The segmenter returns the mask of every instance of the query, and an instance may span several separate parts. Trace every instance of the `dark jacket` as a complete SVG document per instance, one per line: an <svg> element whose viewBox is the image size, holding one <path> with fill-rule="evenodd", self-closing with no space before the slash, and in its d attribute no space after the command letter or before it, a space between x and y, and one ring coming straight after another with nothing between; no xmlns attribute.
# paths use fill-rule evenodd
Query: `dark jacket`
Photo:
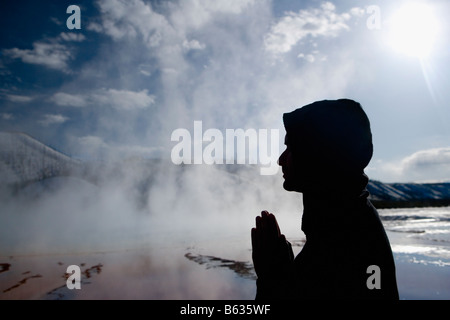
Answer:
<svg viewBox="0 0 450 320"><path fill-rule="evenodd" d="M306 236L306 243L292 263L283 266L269 279L257 279L257 299L362 299L398 299L394 259L389 242L382 224L376 210L367 198L369 193L364 189L358 193L336 191L332 193L311 195L305 193L303 198L304 210L302 220L302 229ZM374 271L367 268L374 265L379 267L379 278L380 289L372 288ZM347 187L340 190L349 190ZM363 180L368 178L364 175Z"/></svg>

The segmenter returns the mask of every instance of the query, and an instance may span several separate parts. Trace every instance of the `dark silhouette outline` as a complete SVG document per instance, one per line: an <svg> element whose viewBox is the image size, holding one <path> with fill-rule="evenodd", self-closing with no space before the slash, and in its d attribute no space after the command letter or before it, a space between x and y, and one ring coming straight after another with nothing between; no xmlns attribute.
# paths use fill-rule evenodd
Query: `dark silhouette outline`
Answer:
<svg viewBox="0 0 450 320"><path fill-rule="evenodd" d="M373 153L372 137L369 119L359 103L348 99L319 101L282 115L286 131L286 149L279 158L285 180L283 186L287 191L302 192L304 208L301 227L306 236L306 242L300 253L295 258L290 244L281 232L274 214L264 211L256 219L256 227L252 229L252 253L255 270L257 274L257 299L398 299L394 259L390 245L383 226L376 210L367 198L369 194L366 188L369 179L364 173L364 168L368 165ZM372 274L367 272L370 265L375 265L379 267L380 288L371 288L368 282Z"/></svg>

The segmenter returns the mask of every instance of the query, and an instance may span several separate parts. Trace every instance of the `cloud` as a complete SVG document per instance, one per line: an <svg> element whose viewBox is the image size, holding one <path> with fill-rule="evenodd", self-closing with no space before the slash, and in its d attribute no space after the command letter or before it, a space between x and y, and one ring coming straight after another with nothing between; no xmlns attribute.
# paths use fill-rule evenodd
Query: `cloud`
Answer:
<svg viewBox="0 0 450 320"><path fill-rule="evenodd" d="M279 22L272 26L271 30L265 37L264 41L266 50L275 54L280 54L288 52L300 41L308 37L335 37L343 31L350 29L347 23L350 19L352 15L359 15L357 8L353 8L348 12L337 14L335 5L330 2L325 2L318 8L301 10L297 13L293 12L288 12Z"/></svg>
<svg viewBox="0 0 450 320"><path fill-rule="evenodd" d="M43 119L39 121L43 126L47 126L55 124L61 124L67 121L69 118L64 116L60 114L45 114Z"/></svg>
<svg viewBox="0 0 450 320"><path fill-rule="evenodd" d="M436 148L424 150L419 151L405 158L402 162L406 168L421 168L431 166L450 165L450 146L445 148Z"/></svg>
<svg viewBox="0 0 450 320"><path fill-rule="evenodd" d="M80 33L71 32L69 33L61 32L59 36L34 42L32 45L34 49L20 49L18 48L4 49L3 54L14 59L19 59L26 63L40 65L67 73L71 73L68 67L68 62L74 58L71 48L62 42L81 42L86 39L84 35Z"/></svg>
<svg viewBox="0 0 450 320"><path fill-rule="evenodd" d="M95 102L103 105L110 106L117 109L131 110L132 109L142 109L147 108L152 105L155 101L155 97L147 92L149 91L145 89L140 91L118 90L114 89L101 89L91 95L91 99Z"/></svg>
<svg viewBox="0 0 450 320"><path fill-rule="evenodd" d="M77 138L74 145L77 152L92 159L103 158L105 154L105 150L107 150L108 146L103 139L97 136L90 135Z"/></svg>
<svg viewBox="0 0 450 320"><path fill-rule="evenodd" d="M88 25L88 30L101 32L110 36L116 40L142 37L143 42L152 47L157 46L162 40L161 30L164 32L171 28L165 17L152 9L151 5L139 0L123 1L113 0L107 1L98 1L101 14L101 22L93 22Z"/></svg>
<svg viewBox="0 0 450 320"><path fill-rule="evenodd" d="M203 49L205 46L196 40L187 41L186 34L187 32L198 29L202 27L216 16L220 14L238 15L246 8L254 3L254 0L218 0L214 1L202 0L190 0L182 1L177 4L171 3L167 6L169 14L165 15L159 13L153 10L151 3L146 3L140 0L122 1L116 0L98 1L101 13L101 17L100 21L94 21L89 24L87 28L92 31L101 32L110 36L115 40L140 38L148 47L157 47L165 43L171 45L178 45L187 49Z"/></svg>
<svg viewBox="0 0 450 320"><path fill-rule="evenodd" d="M149 64L142 64L138 66L139 73L145 76L151 76L153 74L154 70L155 67Z"/></svg>
<svg viewBox="0 0 450 320"><path fill-rule="evenodd" d="M217 13L215 12L234 14L239 14L247 7L255 2L255 0L218 0L214 1L202 0L200 1L187 1L191 5L197 3L206 11L212 12Z"/></svg>
<svg viewBox="0 0 450 320"><path fill-rule="evenodd" d="M397 161L385 161L379 160L367 170L377 179L386 182L410 182L414 181L418 182L435 181L450 181L450 147L440 147L442 148L437 148L422 150L416 152Z"/></svg>
<svg viewBox="0 0 450 320"><path fill-rule="evenodd" d="M33 97L28 96L16 95L7 94L6 97L9 101L19 103L25 103L29 102L33 100Z"/></svg>
<svg viewBox="0 0 450 320"><path fill-rule="evenodd" d="M74 32L71 32L67 33L63 32L60 34L60 38L65 41L70 41L81 42L85 40L86 38L83 34Z"/></svg>
<svg viewBox="0 0 450 320"><path fill-rule="evenodd" d="M21 59L25 63L40 65L53 69L59 70L68 73L68 61L73 58L71 53L66 46L56 43L34 42L33 45L33 49L23 49L15 48L2 50L5 55L15 59Z"/></svg>
<svg viewBox="0 0 450 320"><path fill-rule="evenodd" d="M306 55L302 53L301 53L296 57L304 59L308 62L312 63L315 62L316 59L314 54L306 54Z"/></svg>
<svg viewBox="0 0 450 320"><path fill-rule="evenodd" d="M12 120L14 119L14 115L10 113L2 113L0 114L2 119L5 120Z"/></svg>
<svg viewBox="0 0 450 320"><path fill-rule="evenodd" d="M178 29L189 31L201 28L211 21L220 14L237 15L241 14L245 9L253 5L256 1L252 0L218 0L214 1L202 0L188 0L184 1L180 1L179 5L170 13L170 20L174 26Z"/></svg>
<svg viewBox="0 0 450 320"><path fill-rule="evenodd" d="M161 156L162 148L156 147L148 147L140 145L128 144L123 145L104 142L104 139L98 136L89 135L78 138L75 142L74 145L79 153L92 159L111 159L135 157L145 158Z"/></svg>
<svg viewBox="0 0 450 320"><path fill-rule="evenodd" d="M183 42L183 46L187 51L192 50L202 50L206 47L205 44L200 43L199 41L194 39L190 41L186 40Z"/></svg>
<svg viewBox="0 0 450 320"><path fill-rule="evenodd" d="M60 106L84 107L88 105L100 105L121 110L144 109L155 103L155 96L148 93L146 89L139 91L108 89L99 89L90 93L82 94L70 94L63 92L56 92L49 100Z"/></svg>
<svg viewBox="0 0 450 320"><path fill-rule="evenodd" d="M436 148L419 151L405 158L401 161L402 173L403 177L411 177L415 180L433 180L444 181L442 180L450 181L450 147L446 147L442 148Z"/></svg>
<svg viewBox="0 0 450 320"><path fill-rule="evenodd" d="M78 95L70 94L62 92L58 92L53 95L49 100L60 106L68 106L79 107L83 107L87 105L87 103L86 99L82 95Z"/></svg>
<svg viewBox="0 0 450 320"><path fill-rule="evenodd" d="M55 17L50 17L50 21L59 26L63 25L63 22L59 19Z"/></svg>

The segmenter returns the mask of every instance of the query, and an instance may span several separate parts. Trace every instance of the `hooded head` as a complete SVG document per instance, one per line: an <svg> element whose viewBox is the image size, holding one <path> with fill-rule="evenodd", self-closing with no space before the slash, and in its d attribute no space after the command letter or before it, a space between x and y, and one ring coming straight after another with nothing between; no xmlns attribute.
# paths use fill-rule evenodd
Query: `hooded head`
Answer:
<svg viewBox="0 0 450 320"><path fill-rule="evenodd" d="M364 169L370 161L373 153L372 137L369 119L359 103L348 99L318 101L305 106L294 111L283 115L283 119L286 131L286 151L280 156L279 163L282 167L285 179L284 186L286 190L303 192L310 189L322 188L326 180L333 179L343 179L347 181L354 181L353 177L361 177Z"/></svg>

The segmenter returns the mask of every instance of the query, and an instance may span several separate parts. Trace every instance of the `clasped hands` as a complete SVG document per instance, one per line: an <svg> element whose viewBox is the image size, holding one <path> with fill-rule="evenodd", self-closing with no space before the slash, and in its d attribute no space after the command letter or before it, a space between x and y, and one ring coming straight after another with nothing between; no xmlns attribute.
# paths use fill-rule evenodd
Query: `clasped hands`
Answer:
<svg viewBox="0 0 450 320"><path fill-rule="evenodd" d="M290 266L294 260L294 256L291 245L286 239L284 235L280 233L280 228L274 215L266 211L262 211L260 216L256 216L256 227L251 229L252 249L252 255L254 267L258 278L276 278L286 271L286 267Z"/></svg>

